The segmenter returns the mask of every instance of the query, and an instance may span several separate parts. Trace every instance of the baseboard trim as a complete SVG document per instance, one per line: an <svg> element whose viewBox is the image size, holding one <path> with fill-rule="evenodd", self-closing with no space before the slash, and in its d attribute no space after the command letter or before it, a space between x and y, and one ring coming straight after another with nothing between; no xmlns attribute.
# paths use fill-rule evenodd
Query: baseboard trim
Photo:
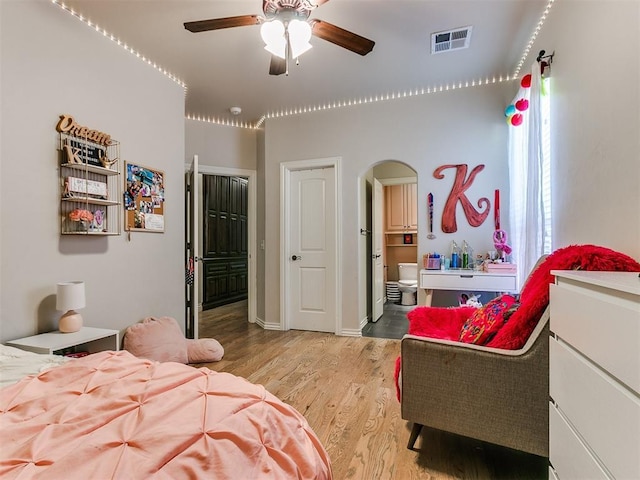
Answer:
<svg viewBox="0 0 640 480"><path fill-rule="evenodd" d="M340 333L338 333L338 335L343 336L356 337L360 337L362 336L361 329L342 329Z"/></svg>
<svg viewBox="0 0 640 480"><path fill-rule="evenodd" d="M280 323L276 323L262 322L262 328L264 328L266 330L275 330L280 331L282 330L282 326Z"/></svg>
<svg viewBox="0 0 640 480"><path fill-rule="evenodd" d="M262 328L266 330L277 330L279 331L283 329L279 323L271 323L265 322L262 318L258 317L256 317L254 322Z"/></svg>

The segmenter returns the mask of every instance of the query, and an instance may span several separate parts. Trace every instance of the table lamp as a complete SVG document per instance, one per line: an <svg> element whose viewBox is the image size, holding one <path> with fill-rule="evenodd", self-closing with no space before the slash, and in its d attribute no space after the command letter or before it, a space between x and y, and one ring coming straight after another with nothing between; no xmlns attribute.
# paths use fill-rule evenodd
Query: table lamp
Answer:
<svg viewBox="0 0 640 480"><path fill-rule="evenodd" d="M74 311L85 307L85 286L83 281L72 281L70 282L62 282L57 284L56 307L57 310L65 311L59 321L59 330L64 333L69 333L78 331L82 328L83 320L80 314Z"/></svg>

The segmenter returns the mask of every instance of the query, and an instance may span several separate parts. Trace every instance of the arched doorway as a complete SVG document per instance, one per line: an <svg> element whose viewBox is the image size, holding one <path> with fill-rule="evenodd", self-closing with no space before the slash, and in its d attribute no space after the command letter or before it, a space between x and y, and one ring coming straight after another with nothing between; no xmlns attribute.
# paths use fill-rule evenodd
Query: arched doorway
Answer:
<svg viewBox="0 0 640 480"><path fill-rule="evenodd" d="M417 263L418 252L417 245L417 171L400 161L388 160L375 165L363 174L364 192L363 198L364 206L365 227L361 234L366 235L366 245L363 262L366 266L366 274L361 276L361 291L367 291L366 302L367 323L362 330L363 336L379 336L385 338L401 338L406 331L406 311L413 307L399 305L400 301L399 292L391 287L398 281L398 263Z"/></svg>

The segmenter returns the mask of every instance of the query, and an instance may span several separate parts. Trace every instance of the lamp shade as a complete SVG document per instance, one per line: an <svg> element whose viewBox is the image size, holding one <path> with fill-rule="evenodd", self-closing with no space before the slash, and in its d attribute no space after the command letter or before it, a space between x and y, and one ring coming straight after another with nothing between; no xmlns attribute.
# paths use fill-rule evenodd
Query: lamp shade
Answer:
<svg viewBox="0 0 640 480"><path fill-rule="evenodd" d="M286 40L284 36L285 30L284 24L278 20L273 20L262 24L261 29L261 36L266 45L265 49L271 53L281 58L285 58L286 54Z"/></svg>
<svg viewBox="0 0 640 480"><path fill-rule="evenodd" d="M308 22L295 19L288 24L289 41L290 41L292 57L295 59L313 47L309 42L312 34L312 29Z"/></svg>
<svg viewBox="0 0 640 480"><path fill-rule="evenodd" d="M72 281L68 282L62 282L57 284L56 305L56 309L62 311L66 311L84 308L86 304L85 299L85 284L81 281Z"/></svg>

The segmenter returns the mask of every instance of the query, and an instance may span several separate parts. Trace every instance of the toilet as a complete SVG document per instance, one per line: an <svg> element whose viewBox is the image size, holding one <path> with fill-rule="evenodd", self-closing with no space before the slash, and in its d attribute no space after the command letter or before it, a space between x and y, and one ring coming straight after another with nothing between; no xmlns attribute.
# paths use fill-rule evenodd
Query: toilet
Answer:
<svg viewBox="0 0 640 480"><path fill-rule="evenodd" d="M416 296L418 280L418 272L417 263L398 263L398 267L399 277L398 286L401 293L401 305L416 305Z"/></svg>

